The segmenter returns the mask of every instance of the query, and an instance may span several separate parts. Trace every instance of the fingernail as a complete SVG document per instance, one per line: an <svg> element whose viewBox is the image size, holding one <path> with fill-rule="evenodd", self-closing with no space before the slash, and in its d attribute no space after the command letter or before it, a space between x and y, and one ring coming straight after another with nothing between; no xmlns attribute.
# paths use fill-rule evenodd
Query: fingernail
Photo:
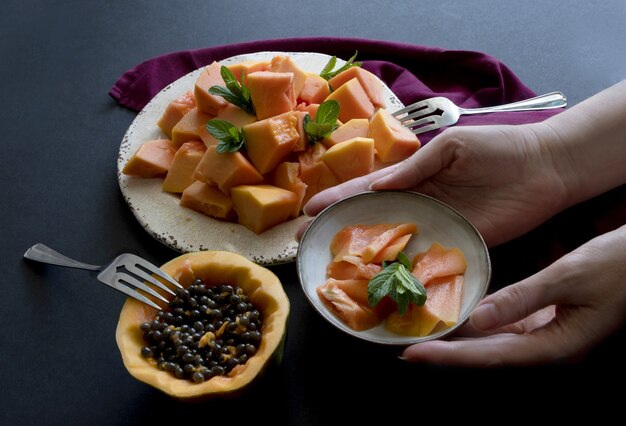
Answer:
<svg viewBox="0 0 626 426"><path fill-rule="evenodd" d="M490 303L486 303L477 307L470 316L470 320L472 324L475 328L483 330L487 330L492 329L499 325L499 321L497 309L494 305Z"/></svg>
<svg viewBox="0 0 626 426"><path fill-rule="evenodd" d="M402 361L408 361L408 358L404 356L398 356L398 359Z"/></svg>

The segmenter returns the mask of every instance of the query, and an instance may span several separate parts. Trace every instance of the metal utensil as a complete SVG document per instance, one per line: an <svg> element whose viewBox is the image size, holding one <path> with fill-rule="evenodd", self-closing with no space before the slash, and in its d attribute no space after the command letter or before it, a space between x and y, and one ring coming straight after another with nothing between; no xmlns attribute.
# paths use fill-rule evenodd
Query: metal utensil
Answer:
<svg viewBox="0 0 626 426"><path fill-rule="evenodd" d="M419 134L455 124L461 115L485 114L486 113L551 109L565 107L567 103L565 96L557 91L521 101L497 106L468 109L459 107L447 98L443 97L435 97L420 101L392 113L401 123L415 134Z"/></svg>
<svg viewBox="0 0 626 426"><path fill-rule="evenodd" d="M183 288L174 279L157 267L144 259L133 254L125 253L117 257L106 267L79 262L63 255L43 244L39 243L29 248L24 254L24 258L42 263L94 271L100 271L96 278L101 282L158 310L163 308L136 290L136 288L164 302L169 303L167 299L150 287L146 282L150 283L155 286L172 295L176 294L172 290L154 277L155 275L165 280L177 288Z"/></svg>

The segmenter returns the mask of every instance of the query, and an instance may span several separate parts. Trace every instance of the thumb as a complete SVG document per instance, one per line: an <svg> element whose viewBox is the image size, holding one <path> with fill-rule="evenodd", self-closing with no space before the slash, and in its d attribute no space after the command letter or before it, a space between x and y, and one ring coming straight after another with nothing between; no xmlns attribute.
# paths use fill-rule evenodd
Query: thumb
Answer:
<svg viewBox="0 0 626 426"><path fill-rule="evenodd" d="M544 270L518 283L508 286L485 298L473 312L470 316L470 325L478 330L490 330L520 321L539 310L548 306L558 303L560 298L559 289L563 286L559 285L557 280L550 280L548 276L551 275L550 271Z"/></svg>

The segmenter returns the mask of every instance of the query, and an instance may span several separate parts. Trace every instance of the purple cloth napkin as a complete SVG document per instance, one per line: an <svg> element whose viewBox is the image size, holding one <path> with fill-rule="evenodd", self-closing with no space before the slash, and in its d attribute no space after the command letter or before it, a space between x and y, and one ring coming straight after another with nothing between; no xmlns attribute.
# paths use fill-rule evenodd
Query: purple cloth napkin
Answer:
<svg viewBox="0 0 626 426"><path fill-rule="evenodd" d="M196 50L175 52L154 58L140 64L124 73L112 87L110 94L119 104L138 112L164 87L186 74L205 65L236 55L261 51L293 51L326 53L346 60L358 50L358 60L363 61L363 67L382 79L405 105L434 96L445 96L461 106L470 108L495 105L522 100L536 96L508 67L492 57L478 52L450 50L391 42L350 38L316 37L258 41L212 47ZM459 124L470 125L493 124L518 124L541 121L561 110L552 110L491 114L461 117ZM435 136L437 132L429 132L419 136L423 144Z"/></svg>

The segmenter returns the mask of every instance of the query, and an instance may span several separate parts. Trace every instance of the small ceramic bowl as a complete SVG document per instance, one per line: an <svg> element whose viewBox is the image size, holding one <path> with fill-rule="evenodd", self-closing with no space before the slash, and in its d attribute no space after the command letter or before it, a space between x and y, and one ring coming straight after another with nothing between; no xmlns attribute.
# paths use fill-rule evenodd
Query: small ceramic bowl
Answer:
<svg viewBox="0 0 626 426"><path fill-rule="evenodd" d="M431 197L409 191L379 191L361 193L344 199L329 206L315 217L303 235L300 242L296 261L299 280L306 296L311 304L326 320L339 329L355 337L372 342L391 345L407 345L440 338L448 335L464 323L471 312L484 296L489 285L491 274L491 268L488 250L481 235L471 223L454 209ZM404 251L411 260L416 253L427 250L433 242L438 242L448 248L457 247L463 252L467 260L459 322L455 325L433 334L423 337L402 336L387 331L382 324L368 330L357 332L347 326L327 308L316 292L316 288L326 282L326 267L332 260L329 246L334 235L345 226L361 224L399 223L412 222L418 226L420 233L412 237Z"/></svg>

